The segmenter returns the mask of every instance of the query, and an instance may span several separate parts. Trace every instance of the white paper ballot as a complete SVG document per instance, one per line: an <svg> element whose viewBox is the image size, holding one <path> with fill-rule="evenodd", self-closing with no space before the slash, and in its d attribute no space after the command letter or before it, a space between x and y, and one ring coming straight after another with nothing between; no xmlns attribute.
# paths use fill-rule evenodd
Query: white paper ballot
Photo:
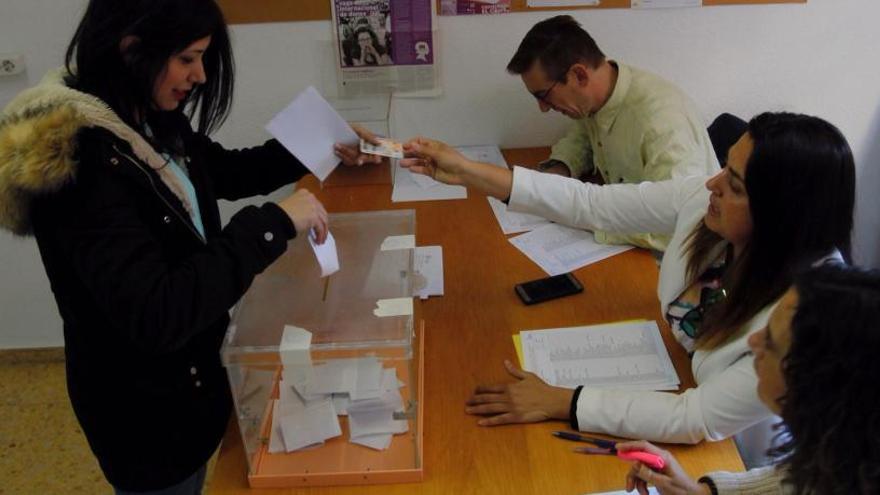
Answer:
<svg viewBox="0 0 880 495"><path fill-rule="evenodd" d="M426 299L430 296L442 296L444 292L443 259L442 246L425 246L415 248L414 255L413 269L425 281L425 285L416 291L414 294L422 299Z"/></svg>
<svg viewBox="0 0 880 495"><path fill-rule="evenodd" d="M285 325L279 349L282 363L286 365L306 365L310 364L310 348L312 337L312 333L302 328L291 325Z"/></svg>
<svg viewBox="0 0 880 495"><path fill-rule="evenodd" d="M429 188L438 186L443 184L426 175L412 173L411 177L419 187L425 188Z"/></svg>
<svg viewBox="0 0 880 495"><path fill-rule="evenodd" d="M408 431L408 420L397 420L393 419L394 410L388 409L384 410L371 410L365 411L349 412L349 423L350 437L353 438L369 435L382 434L398 434Z"/></svg>
<svg viewBox="0 0 880 495"><path fill-rule="evenodd" d="M331 395L334 407L338 415L343 416L347 415L347 409L349 405L350 401L349 395L346 393L335 393Z"/></svg>
<svg viewBox="0 0 880 495"><path fill-rule="evenodd" d="M340 269L340 266L336 244L331 232L328 229L326 241L322 245L317 245L311 233L308 238L309 242L316 256L318 262L321 268L321 276L326 277L334 273Z"/></svg>
<svg viewBox="0 0 880 495"><path fill-rule="evenodd" d="M392 440L393 434L378 434L376 435L365 435L363 436L350 438L350 442L368 447L375 450L386 450L390 445Z"/></svg>
<svg viewBox="0 0 880 495"><path fill-rule="evenodd" d="M384 239L380 247L380 251L386 251L406 249L411 249L415 248L416 241L415 240L415 235L401 235L397 236L389 236Z"/></svg>
<svg viewBox="0 0 880 495"><path fill-rule="evenodd" d="M374 390L379 389L382 382L382 368L380 362L374 357L334 359L312 367L309 376L292 384L301 395L308 396L319 394L346 393L350 395L354 392L364 390Z"/></svg>
<svg viewBox="0 0 880 495"><path fill-rule="evenodd" d="M562 274L629 250L632 246L601 245L595 242L593 233L556 224L549 224L522 235L508 239L509 241L551 276Z"/></svg>
<svg viewBox="0 0 880 495"><path fill-rule="evenodd" d="M282 416L280 422L283 439L287 452L295 451L310 445L321 443L330 438L340 436L342 433L332 400L327 400L310 405L292 414Z"/></svg>
<svg viewBox="0 0 880 495"><path fill-rule="evenodd" d="M509 211L508 206L498 199L491 197L486 197L498 221L502 232L506 235L530 231L542 226L550 224L549 220L539 216L525 213Z"/></svg>
<svg viewBox="0 0 880 495"><path fill-rule="evenodd" d="M271 134L312 172L320 181L324 181L340 162L333 149L335 143L341 143L357 145L359 138L352 129L314 87L310 86L296 97L288 106L274 117L265 128Z"/></svg>
<svg viewBox="0 0 880 495"><path fill-rule="evenodd" d="M407 297L405 298L397 298L380 300L376 302L377 307L373 311L374 315L378 317L384 317L405 316L413 314L413 301L411 297Z"/></svg>
<svg viewBox="0 0 880 495"><path fill-rule="evenodd" d="M392 193L392 202L399 202L464 199L467 198L467 191L465 187L461 186L455 186L442 184L430 179L437 184L427 187L419 184L418 179L414 178L419 174L415 174L406 169L397 167L394 173L394 183Z"/></svg>

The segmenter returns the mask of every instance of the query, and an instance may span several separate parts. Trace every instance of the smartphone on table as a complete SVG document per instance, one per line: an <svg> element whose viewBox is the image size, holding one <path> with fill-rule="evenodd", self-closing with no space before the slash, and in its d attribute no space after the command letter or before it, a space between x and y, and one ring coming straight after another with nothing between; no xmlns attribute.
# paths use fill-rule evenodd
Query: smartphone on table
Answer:
<svg viewBox="0 0 880 495"><path fill-rule="evenodd" d="M535 304L541 302L565 296L579 293L583 291L583 285L570 273L558 275L522 283L515 286L515 291L522 301L527 305Z"/></svg>

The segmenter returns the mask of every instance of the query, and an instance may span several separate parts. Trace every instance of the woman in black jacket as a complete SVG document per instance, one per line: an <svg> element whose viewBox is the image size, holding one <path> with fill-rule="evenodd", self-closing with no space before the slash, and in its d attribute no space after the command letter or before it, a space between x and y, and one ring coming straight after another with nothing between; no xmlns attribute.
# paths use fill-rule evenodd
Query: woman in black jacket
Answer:
<svg viewBox="0 0 880 495"><path fill-rule="evenodd" d="M274 140L248 150L228 151L206 137L222 123L231 106L233 66L226 24L214 0L92 0L68 48L66 68L49 74L40 85L17 96L0 119L0 225L19 235L34 234L64 323L68 391L79 422L105 474L117 492L199 493L207 462L224 434L231 408L230 389L218 353L228 322L228 312L262 270L280 256L293 236L314 231L320 243L327 235L327 213L315 197L303 189L277 203L245 207L222 228L216 199L231 200L268 193L303 176L308 171ZM345 164L363 163L366 158L351 147L336 147ZM189 126L197 114L198 132Z"/></svg>

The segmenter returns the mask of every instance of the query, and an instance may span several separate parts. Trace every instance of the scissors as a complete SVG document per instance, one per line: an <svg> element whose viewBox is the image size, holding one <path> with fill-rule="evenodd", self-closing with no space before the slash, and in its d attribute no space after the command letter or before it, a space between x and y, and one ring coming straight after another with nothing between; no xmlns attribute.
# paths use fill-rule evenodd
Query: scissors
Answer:
<svg viewBox="0 0 880 495"><path fill-rule="evenodd" d="M621 452L616 449L617 442L593 437L586 436L575 433L563 431L556 431L552 433L556 437L568 440L590 443L596 445L596 447L578 447L573 450L578 453L598 455L614 455L621 459L631 461L637 461L642 463L654 470L663 470L665 463L661 456L642 451L633 451Z"/></svg>

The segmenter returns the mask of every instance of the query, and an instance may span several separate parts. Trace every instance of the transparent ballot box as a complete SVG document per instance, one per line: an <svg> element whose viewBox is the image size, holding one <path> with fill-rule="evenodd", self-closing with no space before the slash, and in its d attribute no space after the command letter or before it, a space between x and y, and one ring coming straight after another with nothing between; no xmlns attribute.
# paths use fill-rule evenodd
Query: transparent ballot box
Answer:
<svg viewBox="0 0 880 495"><path fill-rule="evenodd" d="M324 278L306 235L292 240L285 254L256 279L235 309L221 352L230 380L237 418L249 470L248 477L251 487L278 487L413 482L422 480L422 325L414 325L412 295L417 281L413 271L414 210L388 211L330 215L330 226L338 251L340 270Z"/></svg>

